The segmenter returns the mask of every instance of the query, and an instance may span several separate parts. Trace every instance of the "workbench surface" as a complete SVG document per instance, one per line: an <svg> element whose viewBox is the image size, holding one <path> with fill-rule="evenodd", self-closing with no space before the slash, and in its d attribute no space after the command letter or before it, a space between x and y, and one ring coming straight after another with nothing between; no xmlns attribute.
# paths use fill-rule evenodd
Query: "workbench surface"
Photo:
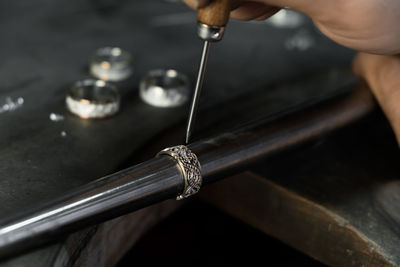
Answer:
<svg viewBox="0 0 400 267"><path fill-rule="evenodd" d="M38 205L50 201L63 193L127 166L135 161L146 159L138 156L161 135L166 135L175 128L184 125L188 111L188 105L177 108L162 109L150 106L141 101L138 94L138 82L149 70L163 68L174 68L186 74L194 81L200 57L201 42L195 34L196 14L180 2L164 1L102 1L25 0L0 3L0 28L2 32L0 74L2 81L0 85L0 148L0 219L6 220ZM354 52L335 44L320 33L311 21L300 15L303 20L300 26L283 28L272 23L231 21L227 29L225 39L212 47L200 108L202 110L221 109L221 125L211 130L207 129L207 118L199 117L198 133L195 138L236 127L251 119L272 115L297 106L316 102L351 91L355 84L355 79L349 71ZM88 77L88 64L94 50L104 46L118 46L131 52L133 56L134 75L128 80L117 84L120 90L122 107L117 115L109 119L92 121L83 120L68 113L64 103L66 91L76 81ZM4 262L2 266L44 266L43 261L50 266L60 251L60 245L56 244L32 253ZM49 120L51 112L65 117L60 121ZM227 105L231 100L238 104L234 106ZM12 109L4 106L10 103L14 105ZM238 99L243 99L243 107Z"/></svg>

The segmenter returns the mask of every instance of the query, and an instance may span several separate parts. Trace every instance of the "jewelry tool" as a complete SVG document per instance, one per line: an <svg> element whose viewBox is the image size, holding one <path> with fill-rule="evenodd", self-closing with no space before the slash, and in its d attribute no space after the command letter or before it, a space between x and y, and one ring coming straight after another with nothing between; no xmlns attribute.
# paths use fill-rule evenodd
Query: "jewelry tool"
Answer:
<svg viewBox="0 0 400 267"><path fill-rule="evenodd" d="M192 99L188 120L186 131L186 137L185 141L187 145L191 137L200 95L204 78L211 42L217 42L221 40L224 34L225 28L228 22L231 9L231 0L214 0L208 5L198 10L198 19L197 34L204 42L196 84L194 93Z"/></svg>

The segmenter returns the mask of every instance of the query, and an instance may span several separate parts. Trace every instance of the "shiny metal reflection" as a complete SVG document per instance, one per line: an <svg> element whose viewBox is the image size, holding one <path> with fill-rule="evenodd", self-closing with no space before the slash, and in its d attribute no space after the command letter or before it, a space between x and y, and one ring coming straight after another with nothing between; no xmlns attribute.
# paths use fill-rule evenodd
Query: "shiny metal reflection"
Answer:
<svg viewBox="0 0 400 267"><path fill-rule="evenodd" d="M85 119L102 118L112 116L118 112L120 105L120 97L116 86L102 80L88 79L76 82L70 89L65 99L67 108L70 112L80 117Z"/></svg>
<svg viewBox="0 0 400 267"><path fill-rule="evenodd" d="M188 100L190 89L189 80L187 76L175 70L171 69L166 70L160 69L150 71L141 81L139 93L142 100L147 103L154 106L159 107L174 107L183 105Z"/></svg>
<svg viewBox="0 0 400 267"><path fill-rule="evenodd" d="M185 180L179 167L174 159L168 156L160 156L102 178L75 189L51 203L46 203L42 206L13 218L6 219L0 217L0 260L30 248L36 247L61 237L66 234L103 221L122 215L176 196L182 193L185 187ZM214 182L234 173L247 168L250 164L313 139L349 124L363 117L374 109L376 105L371 93L364 86L345 97L333 99L320 105L299 112L295 112L278 120L273 120L269 118L251 123L234 131L201 140L188 146L191 152L195 153L201 165L201 173L204 185Z"/></svg>
<svg viewBox="0 0 400 267"><path fill-rule="evenodd" d="M133 73L132 62L132 57L130 53L118 47L104 47L96 50L91 59L90 66L90 73L97 78L108 81L121 81L127 79Z"/></svg>

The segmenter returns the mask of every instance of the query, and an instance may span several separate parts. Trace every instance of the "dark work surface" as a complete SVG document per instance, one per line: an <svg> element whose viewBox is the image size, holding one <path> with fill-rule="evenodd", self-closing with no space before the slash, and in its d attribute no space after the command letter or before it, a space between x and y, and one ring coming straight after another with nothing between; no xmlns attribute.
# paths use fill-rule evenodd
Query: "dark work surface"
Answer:
<svg viewBox="0 0 400 267"><path fill-rule="evenodd" d="M48 201L71 189L117 170L143 147L161 134L167 134L169 129L185 122L188 108L160 109L146 105L138 97L137 86L140 79L147 71L157 68L175 68L187 74L193 82L196 74L202 45L195 35L195 13L182 4L163 1L85 1L49 0L31 1L0 2L0 29L2 33L0 72L2 80L0 87L0 107L8 96L14 100L21 96L25 103L17 110L0 113L0 204L0 219L8 218L40 203ZM213 46L200 108L208 109L220 103L222 107L220 120L231 127L238 123L230 111L244 114L243 119L270 115L300 104L325 98L346 87L348 91L355 80L348 71L353 52L337 45L321 35L308 19L299 29L279 29L263 22L230 22L224 41ZM72 83L87 76L87 66L91 53L97 48L106 45L120 46L133 54L135 73L131 79L119 85L122 98L122 108L118 115L107 120L86 121L70 115L65 108L64 99L66 91ZM310 49L304 51L297 49L288 50L284 43L289 39L300 34L307 35L314 43ZM252 92L262 93L261 101L241 103L236 99L245 99ZM64 121L54 122L48 119L51 112L65 116ZM235 98L238 106L228 106L224 103ZM200 118L198 123L206 126L205 119ZM308 82L297 82L304 79Z"/></svg>
<svg viewBox="0 0 400 267"><path fill-rule="evenodd" d="M136 265L153 265L162 263L164 265L175 265L179 263L192 266L215 266L219 264L223 266L250 266L254 265L271 266L306 266L315 267L324 265L314 260L255 229L229 216L202 202L195 200L156 226L149 232L143 236L121 260L116 267L126 267Z"/></svg>
<svg viewBox="0 0 400 267"><path fill-rule="evenodd" d="M146 105L138 97L136 87L140 78L150 69L166 67L175 68L187 73L192 80L197 70L201 45L195 34L195 13L182 4L162 1L45 1L22 1L0 3L2 41L0 74L3 78L0 88L0 99L23 97L25 101L21 108L0 114L0 163L0 203L0 218L14 214L36 204L53 198L66 191L119 169L121 164L153 137L185 120L188 108L160 109ZM263 115L268 115L313 98L321 98L348 83L353 78L336 71L349 64L353 52L334 44L321 35L308 20L302 28L313 38L315 45L307 51L287 50L283 43L300 29L278 29L264 23L246 23L231 21L225 40L213 47L202 102L202 109L257 89L270 87L274 83L291 80L296 77L307 77L316 72L325 72L327 78L318 80L311 86L290 86L283 90L264 90L265 103L256 104L268 107L263 110ZM110 119L98 121L86 121L70 115L64 107L64 98L67 88L74 82L86 76L89 57L95 49L105 45L118 45L132 52L136 70L135 77L121 85L122 109L118 115ZM55 122L48 119L51 111L65 116L65 121ZM236 121L229 116L223 121ZM60 136L62 131L66 133L65 137Z"/></svg>
<svg viewBox="0 0 400 267"><path fill-rule="evenodd" d="M400 262L400 163L400 155L398 145L389 124L381 112L376 112L357 123L307 145L307 149L297 149L283 155L278 156L253 169L254 173L266 178L279 185L294 192L328 211L335 216L340 224L352 229L361 236L362 240L376 249L391 266L398 266ZM365 257L372 257L375 249L365 252ZM316 244L325 242L325 240L314 240ZM295 245L302 249L302 242ZM361 249L362 245L356 244L356 248ZM342 242L335 239L336 244Z"/></svg>

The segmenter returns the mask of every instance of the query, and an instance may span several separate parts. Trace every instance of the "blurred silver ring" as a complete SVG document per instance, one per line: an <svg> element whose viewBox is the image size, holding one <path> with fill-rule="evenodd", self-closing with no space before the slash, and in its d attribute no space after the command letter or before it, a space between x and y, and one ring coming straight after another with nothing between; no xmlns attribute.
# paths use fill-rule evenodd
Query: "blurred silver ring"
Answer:
<svg viewBox="0 0 400 267"><path fill-rule="evenodd" d="M90 73L95 77L103 80L116 82L124 80L128 78L133 73L133 69L131 65L132 57L130 53L118 47L103 47L96 50L93 55L91 59L90 66Z"/></svg>
<svg viewBox="0 0 400 267"><path fill-rule="evenodd" d="M120 97L117 88L113 85L102 80L86 79L75 83L70 89L66 97L66 106L70 112L84 119L99 118L103 118L111 116L118 112L120 105Z"/></svg>
<svg viewBox="0 0 400 267"><path fill-rule="evenodd" d="M140 82L139 89L139 93L142 100L148 104L158 107L166 108L177 107L183 105L189 99L190 91L190 86L188 77L182 73L176 70L172 69L163 70L165 69L157 69L149 72Z"/></svg>

